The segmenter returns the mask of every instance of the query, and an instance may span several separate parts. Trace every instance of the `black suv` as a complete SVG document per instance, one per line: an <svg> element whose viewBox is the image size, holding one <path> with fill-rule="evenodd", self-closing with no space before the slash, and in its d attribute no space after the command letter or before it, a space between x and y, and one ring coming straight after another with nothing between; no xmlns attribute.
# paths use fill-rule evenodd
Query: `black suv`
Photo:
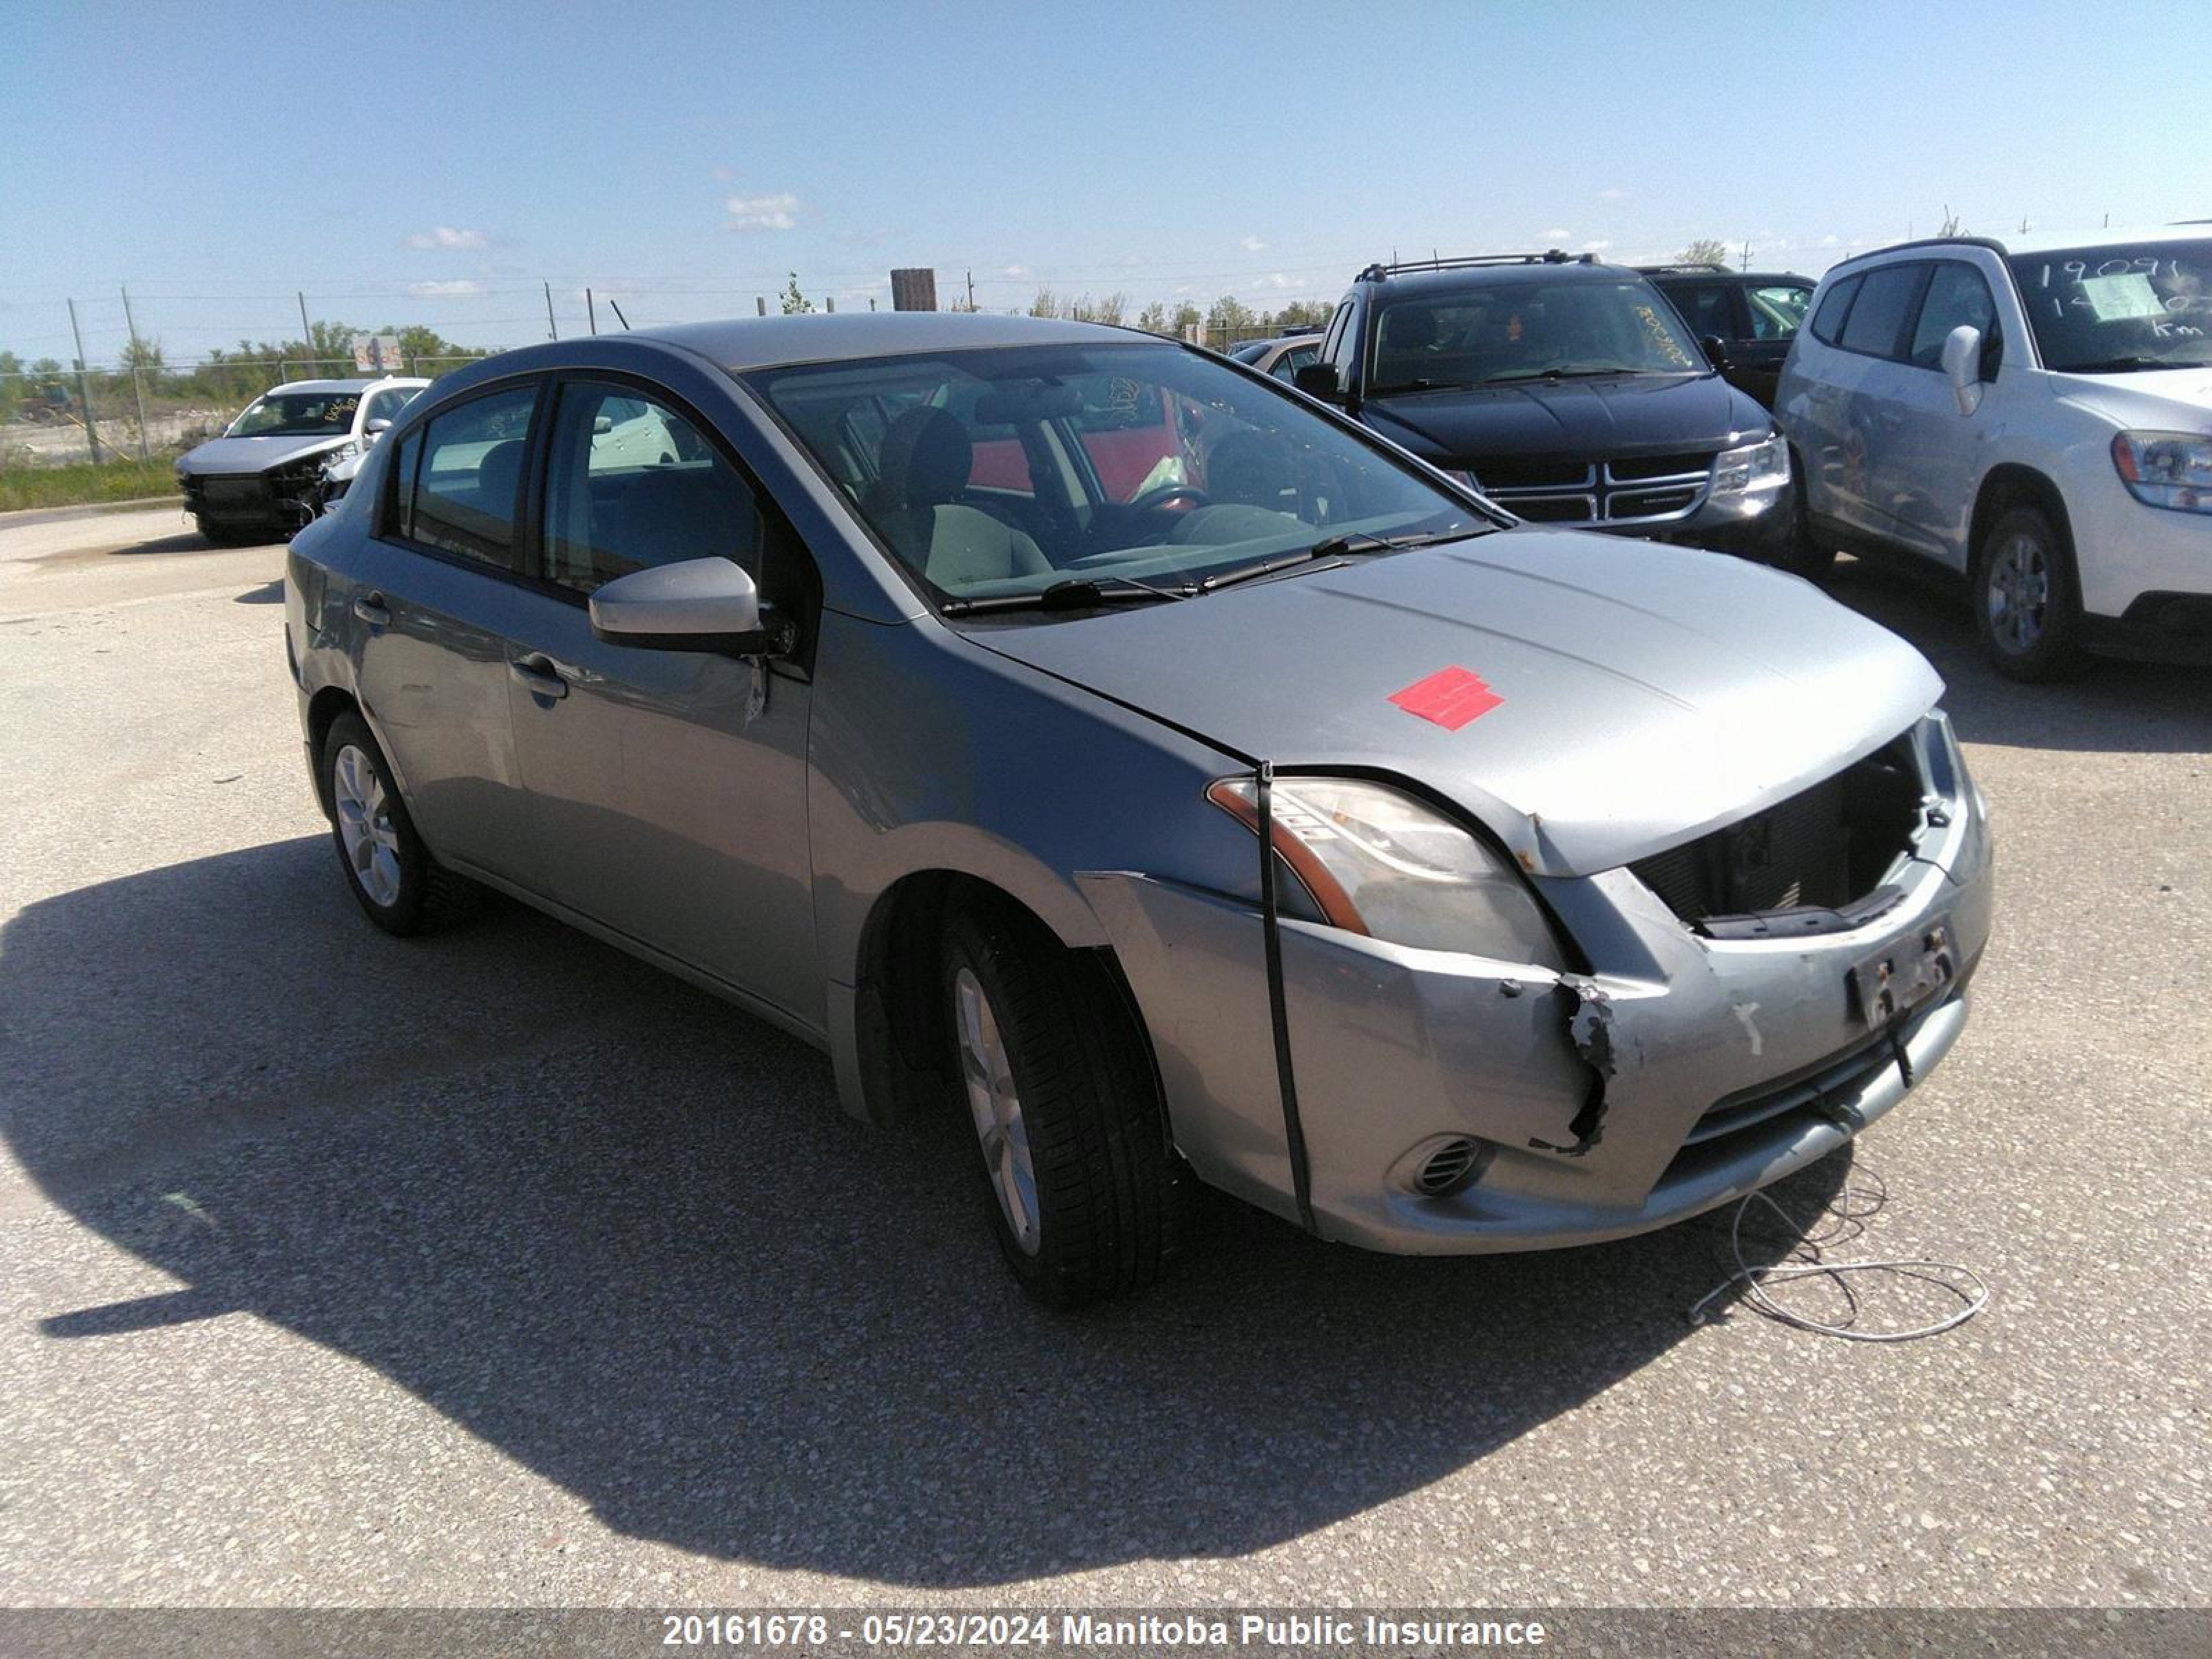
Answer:
<svg viewBox="0 0 2212 1659"><path fill-rule="evenodd" d="M1701 342L1717 338L1725 349L1720 368L1729 381L1771 410L1780 373L1792 339L1804 319L1816 285L1813 279L1789 272L1739 272L1717 263L1638 267L1668 298L1691 331Z"/></svg>
<svg viewBox="0 0 2212 1659"><path fill-rule="evenodd" d="M1296 382L1439 468L1461 476L1518 517L1705 546L1782 561L1790 547L1792 505L1787 453L1765 409L1720 378L1674 309L1639 272L1557 252L1370 266L1359 273L1326 329L1319 362L1298 371Z"/></svg>

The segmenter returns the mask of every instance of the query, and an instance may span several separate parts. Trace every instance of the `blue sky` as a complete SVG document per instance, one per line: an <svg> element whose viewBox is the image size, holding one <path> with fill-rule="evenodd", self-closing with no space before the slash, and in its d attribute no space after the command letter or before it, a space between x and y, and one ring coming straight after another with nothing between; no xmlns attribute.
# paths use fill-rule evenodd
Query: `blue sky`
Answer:
<svg viewBox="0 0 2212 1659"><path fill-rule="evenodd" d="M652 4L83 6L0 1L0 349L69 357L66 296L76 297L92 360L109 361L126 338L118 287L128 283L140 325L176 362L241 338L297 336L297 289L317 316L366 326L422 320L475 344L544 338L545 282L563 333L584 328L583 287L617 297L634 325L748 312L794 268L809 294L864 307L894 264L935 265L945 296L972 270L984 307L1024 306L1037 287L1148 299L1334 297L1359 264L1388 253L1565 246L1624 258L1665 255L1704 234L1750 243L1753 262L1816 272L1846 251L1934 228L1948 204L1972 228L2085 228L2212 215L2212 80L2164 7L2069 4L1656 7L1595 3L1149 4Z"/></svg>

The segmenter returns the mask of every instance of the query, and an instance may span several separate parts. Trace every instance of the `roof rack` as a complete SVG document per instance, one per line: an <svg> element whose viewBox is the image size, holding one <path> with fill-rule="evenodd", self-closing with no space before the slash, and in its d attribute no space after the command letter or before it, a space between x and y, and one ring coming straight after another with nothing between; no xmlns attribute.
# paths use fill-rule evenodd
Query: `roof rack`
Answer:
<svg viewBox="0 0 2212 1659"><path fill-rule="evenodd" d="M1641 274L1657 274L1669 272L1717 272L1736 274L1733 268L1719 261L1674 261L1633 266Z"/></svg>
<svg viewBox="0 0 2212 1659"><path fill-rule="evenodd" d="M1372 280L1395 274L1516 264L1561 264L1571 263L1595 264L1595 253L1586 252L1574 256L1556 248L1540 252L1483 255L1396 263L1374 262L1361 270L1354 280Z"/></svg>

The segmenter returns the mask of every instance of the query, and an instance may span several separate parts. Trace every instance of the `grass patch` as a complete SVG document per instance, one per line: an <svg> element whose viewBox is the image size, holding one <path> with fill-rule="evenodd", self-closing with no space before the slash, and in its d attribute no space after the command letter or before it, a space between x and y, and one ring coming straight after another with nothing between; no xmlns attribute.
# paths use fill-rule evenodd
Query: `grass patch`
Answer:
<svg viewBox="0 0 2212 1659"><path fill-rule="evenodd" d="M182 499L176 487L173 461L166 457L150 460L123 459L97 465L87 462L50 467L0 469L0 512L123 501L164 495Z"/></svg>

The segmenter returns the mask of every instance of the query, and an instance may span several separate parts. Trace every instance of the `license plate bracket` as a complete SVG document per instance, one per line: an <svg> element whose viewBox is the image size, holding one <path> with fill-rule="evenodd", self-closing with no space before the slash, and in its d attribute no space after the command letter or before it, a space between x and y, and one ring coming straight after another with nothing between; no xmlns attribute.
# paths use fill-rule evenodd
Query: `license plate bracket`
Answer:
<svg viewBox="0 0 2212 1659"><path fill-rule="evenodd" d="M1850 970L1849 987L1856 1015L1867 1027L1876 1030L1892 1024L1955 981L1958 973L1955 939L1947 917L1930 920L1866 956Z"/></svg>

